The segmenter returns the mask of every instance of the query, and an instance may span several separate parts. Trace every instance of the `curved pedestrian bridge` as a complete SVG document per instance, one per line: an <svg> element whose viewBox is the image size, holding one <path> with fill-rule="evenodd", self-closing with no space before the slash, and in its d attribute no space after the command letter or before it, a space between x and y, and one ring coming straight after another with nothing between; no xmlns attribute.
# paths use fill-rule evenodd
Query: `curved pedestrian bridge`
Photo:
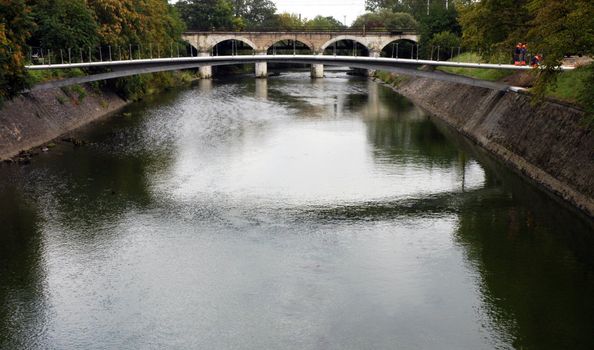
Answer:
<svg viewBox="0 0 594 350"><path fill-rule="evenodd" d="M526 66L516 66L508 64L490 64L412 59L372 57L319 55L239 55L235 56L208 56L141 59L76 63L31 65L25 68L33 70L103 67L110 68L110 72L89 75L44 83L35 86L30 90L39 90L58 87L147 73L198 68L202 69L214 66L255 63L257 65L269 62L303 64L312 64L312 78L323 78L323 65L342 66L362 69L375 70L384 70L406 75L422 77L484 87L499 90L507 90L509 86L499 83L480 80L437 72L423 71L416 69L420 66L450 66L472 68L505 69L514 70L528 70L533 68ZM573 67L559 67L565 70L573 69ZM318 66L322 68L320 73Z"/></svg>

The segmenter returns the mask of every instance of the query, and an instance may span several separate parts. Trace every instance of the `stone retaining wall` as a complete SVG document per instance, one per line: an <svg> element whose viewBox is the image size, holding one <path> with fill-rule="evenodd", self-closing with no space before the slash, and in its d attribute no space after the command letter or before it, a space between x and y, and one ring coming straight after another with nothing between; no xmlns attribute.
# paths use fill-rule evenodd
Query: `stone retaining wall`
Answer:
<svg viewBox="0 0 594 350"><path fill-rule="evenodd" d="M583 112L575 108L549 101L537 106L532 106L530 96L521 93L497 91L484 88L422 78L404 81L396 90L450 125L495 155L516 170L524 174L546 188L579 208L594 218L594 132L582 122Z"/></svg>
<svg viewBox="0 0 594 350"><path fill-rule="evenodd" d="M52 89L37 91L25 94L5 103L0 110L0 159L5 159L13 156L24 150L40 146L66 133L113 112L125 106L127 102L111 92L101 91L96 91L88 87L74 87L76 88Z"/></svg>

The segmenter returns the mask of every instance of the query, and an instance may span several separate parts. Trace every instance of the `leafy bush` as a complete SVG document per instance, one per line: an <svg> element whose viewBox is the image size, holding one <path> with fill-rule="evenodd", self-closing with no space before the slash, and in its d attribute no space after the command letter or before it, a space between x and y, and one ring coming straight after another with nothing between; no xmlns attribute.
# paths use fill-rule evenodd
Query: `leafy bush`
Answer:
<svg viewBox="0 0 594 350"><path fill-rule="evenodd" d="M429 43L431 46L440 48L439 53L439 60L446 60L451 58L451 52L457 53L451 50L459 47L461 41L459 37L453 33L449 31L444 31L434 35Z"/></svg>

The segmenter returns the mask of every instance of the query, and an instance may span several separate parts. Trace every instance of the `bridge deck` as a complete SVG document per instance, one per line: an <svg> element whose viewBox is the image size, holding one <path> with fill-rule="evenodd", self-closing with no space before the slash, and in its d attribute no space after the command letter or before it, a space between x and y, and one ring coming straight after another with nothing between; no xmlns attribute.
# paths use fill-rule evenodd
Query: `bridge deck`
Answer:
<svg viewBox="0 0 594 350"><path fill-rule="evenodd" d="M236 56L212 56L142 59L93 62L54 64L28 65L25 69L34 70L61 69L76 68L99 67L144 66L152 66L193 63L198 67L202 66L223 64L235 64L259 62L277 62L336 65L347 65L351 63L380 65L385 66L401 66L405 65L412 66L435 66L513 70L533 70L531 66L518 66L510 64L498 64L429 60L394 58L351 56L313 55L238 55ZM560 70L571 70L575 67L561 65Z"/></svg>

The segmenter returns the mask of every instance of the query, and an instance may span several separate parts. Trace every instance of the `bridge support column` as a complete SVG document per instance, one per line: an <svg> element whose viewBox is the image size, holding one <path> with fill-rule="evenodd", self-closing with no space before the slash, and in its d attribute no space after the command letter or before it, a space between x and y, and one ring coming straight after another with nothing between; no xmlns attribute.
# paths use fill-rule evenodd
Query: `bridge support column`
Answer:
<svg viewBox="0 0 594 350"><path fill-rule="evenodd" d="M311 69L310 74L311 78L315 79L318 78L323 78L324 76L324 65L322 64L311 64Z"/></svg>
<svg viewBox="0 0 594 350"><path fill-rule="evenodd" d="M200 78L205 79L211 79L212 77L212 66L200 66L199 69ZM198 55L200 57L206 57L210 56L210 52L199 52Z"/></svg>
<svg viewBox="0 0 594 350"><path fill-rule="evenodd" d="M255 65L255 77L258 78L267 78L267 62L256 62ZM265 55L268 53L265 51L261 51L256 53L259 55Z"/></svg>
<svg viewBox="0 0 594 350"><path fill-rule="evenodd" d="M371 57L375 58L380 57L380 51L376 50L371 50L370 48L369 53L369 57ZM368 76L372 76L375 74L376 70L375 70L369 69L371 70L367 70L367 74Z"/></svg>
<svg viewBox="0 0 594 350"><path fill-rule="evenodd" d="M267 62L256 62L255 65L255 74L256 78L267 78Z"/></svg>

